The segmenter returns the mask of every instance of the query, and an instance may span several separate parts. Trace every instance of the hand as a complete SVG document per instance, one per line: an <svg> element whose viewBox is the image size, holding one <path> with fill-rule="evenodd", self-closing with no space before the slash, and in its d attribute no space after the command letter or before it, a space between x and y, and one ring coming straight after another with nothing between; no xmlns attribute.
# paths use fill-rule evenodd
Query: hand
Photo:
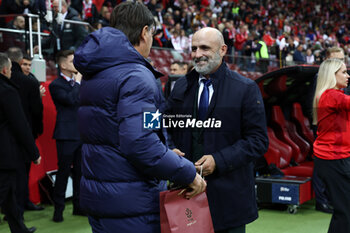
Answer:
<svg viewBox="0 0 350 233"><path fill-rule="evenodd" d="M207 176L213 173L216 168L216 164L214 159L212 155L205 155L195 163L196 170L199 171L200 171L200 167L202 164L202 170L203 174L201 175L206 176Z"/></svg>
<svg viewBox="0 0 350 233"><path fill-rule="evenodd" d="M36 160L32 162L34 162L34 164L39 165L41 162L41 156L38 156L40 157Z"/></svg>
<svg viewBox="0 0 350 233"><path fill-rule="evenodd" d="M45 94L46 90L44 86L42 85L40 85L39 89L40 93L40 97L47 96Z"/></svg>
<svg viewBox="0 0 350 233"><path fill-rule="evenodd" d="M82 78L82 74L78 72L78 73L74 75L74 77L75 81L81 83Z"/></svg>
<svg viewBox="0 0 350 233"><path fill-rule="evenodd" d="M185 157L185 153L176 148L172 150L174 151L172 152L174 152L178 155L183 157L184 155Z"/></svg>
<svg viewBox="0 0 350 233"><path fill-rule="evenodd" d="M191 189L189 190L185 189L180 192L180 194L185 191L186 191L185 196L188 200L189 199L205 191L207 185L203 178L197 173L196 172L196 176L193 182L187 186Z"/></svg>

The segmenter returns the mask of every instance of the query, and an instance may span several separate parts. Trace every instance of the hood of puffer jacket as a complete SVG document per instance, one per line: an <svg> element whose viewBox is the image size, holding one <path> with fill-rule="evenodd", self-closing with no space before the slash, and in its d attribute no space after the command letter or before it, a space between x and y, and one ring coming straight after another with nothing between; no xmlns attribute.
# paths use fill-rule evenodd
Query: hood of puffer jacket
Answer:
<svg viewBox="0 0 350 233"><path fill-rule="evenodd" d="M79 48L75 51L74 58L74 65L79 72L84 75L84 79L88 79L97 73L108 68L126 63L135 63L142 64L152 71L156 78L164 75L154 69L145 58L141 56L132 45L124 33L117 29L110 27L105 27L88 35Z"/></svg>

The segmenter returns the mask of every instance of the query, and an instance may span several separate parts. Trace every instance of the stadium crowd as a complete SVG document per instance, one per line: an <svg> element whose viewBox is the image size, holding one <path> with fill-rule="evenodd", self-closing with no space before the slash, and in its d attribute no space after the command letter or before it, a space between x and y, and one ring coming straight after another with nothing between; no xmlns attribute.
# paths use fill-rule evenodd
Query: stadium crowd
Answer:
<svg viewBox="0 0 350 233"><path fill-rule="evenodd" d="M237 57L236 63L240 68L244 68L248 71L253 71L256 62L261 58L280 61L279 66L298 64L320 64L324 58L326 49L333 46L343 47L346 59L350 53L349 17L346 11L350 6L350 1L346 0L335 1L325 0L327 1L283 0L274 1L268 0L250 0L246 1L240 0L225 1L205 0L165 0L161 1L155 0L147 0L143 2L156 18L157 24L153 42L154 47L170 48L186 53L191 50L190 46L193 33L199 29L208 26L218 28L224 35L225 42L228 46L228 53ZM69 12L91 25L87 30L92 31L109 25L112 10L121 0L67 0ZM2 0L0 7L0 14L18 14L30 12L36 14L45 15L47 10L52 10L52 0L26 0L22 1L16 0L14 4L7 0ZM8 27L23 29L23 19L19 20L17 18L7 23ZM50 25L42 20L42 30L50 31ZM233 58L226 61L230 63L234 62ZM267 51L263 51L266 45Z"/></svg>

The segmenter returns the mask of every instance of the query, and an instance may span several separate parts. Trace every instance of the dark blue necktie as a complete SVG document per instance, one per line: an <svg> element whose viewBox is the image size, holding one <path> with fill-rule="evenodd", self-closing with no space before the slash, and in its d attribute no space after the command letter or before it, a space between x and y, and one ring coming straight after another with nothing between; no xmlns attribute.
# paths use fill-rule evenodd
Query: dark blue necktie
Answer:
<svg viewBox="0 0 350 233"><path fill-rule="evenodd" d="M69 82L72 87L75 85L75 80L73 79L72 78Z"/></svg>
<svg viewBox="0 0 350 233"><path fill-rule="evenodd" d="M200 97L198 112L198 119L201 120L205 120L208 108L209 102L209 87L211 84L211 80L209 79L202 79L201 81L203 82L204 86L203 85L203 90Z"/></svg>

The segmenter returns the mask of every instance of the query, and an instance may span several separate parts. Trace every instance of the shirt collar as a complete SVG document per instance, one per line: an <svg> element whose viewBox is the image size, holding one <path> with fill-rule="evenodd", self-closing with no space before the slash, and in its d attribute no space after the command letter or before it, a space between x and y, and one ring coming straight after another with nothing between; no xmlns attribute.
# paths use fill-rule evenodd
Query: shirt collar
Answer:
<svg viewBox="0 0 350 233"><path fill-rule="evenodd" d="M74 79L72 79L72 78L65 75L61 72L60 75L69 82Z"/></svg>

